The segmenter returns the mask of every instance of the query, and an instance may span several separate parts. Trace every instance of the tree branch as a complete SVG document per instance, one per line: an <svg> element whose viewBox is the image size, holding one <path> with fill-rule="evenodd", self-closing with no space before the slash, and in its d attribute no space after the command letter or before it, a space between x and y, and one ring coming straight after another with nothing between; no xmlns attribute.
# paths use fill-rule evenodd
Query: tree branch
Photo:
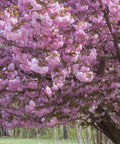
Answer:
<svg viewBox="0 0 120 144"><path fill-rule="evenodd" d="M112 27L109 17L109 9L107 5L106 4L106 9L103 11L105 20L109 30L113 38L114 46L117 52L117 54L119 62L120 62L120 52L118 44L118 39L116 33L113 33L112 31ZM101 0L100 1L102 4Z"/></svg>
<svg viewBox="0 0 120 144"><path fill-rule="evenodd" d="M41 54L42 54L47 51L44 50L40 50L42 49L36 50L38 49L34 49L31 47L24 47L20 46L13 41L9 40L8 40L2 36L0 36L1 39L7 42L8 46L12 46L22 49L22 50L30 52L31 50L31 52L35 52Z"/></svg>

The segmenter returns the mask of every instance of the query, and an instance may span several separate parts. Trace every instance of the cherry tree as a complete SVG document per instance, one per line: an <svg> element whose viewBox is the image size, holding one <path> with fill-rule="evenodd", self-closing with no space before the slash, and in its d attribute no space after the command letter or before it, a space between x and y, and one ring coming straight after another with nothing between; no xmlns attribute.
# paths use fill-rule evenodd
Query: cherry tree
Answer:
<svg viewBox="0 0 120 144"><path fill-rule="evenodd" d="M73 125L80 120L82 124L94 126L95 128L100 130L116 144L120 144L120 98L119 94L120 90L120 40L119 42L120 34L120 4L119 0L74 0L64 1L60 0L56 1L52 0L29 0L7 1L7 0L1 3L0 24L0 89L0 123L7 129L11 129L16 126L21 127L31 128L34 126L40 128L45 126L52 127L56 125L66 125L69 121Z"/></svg>

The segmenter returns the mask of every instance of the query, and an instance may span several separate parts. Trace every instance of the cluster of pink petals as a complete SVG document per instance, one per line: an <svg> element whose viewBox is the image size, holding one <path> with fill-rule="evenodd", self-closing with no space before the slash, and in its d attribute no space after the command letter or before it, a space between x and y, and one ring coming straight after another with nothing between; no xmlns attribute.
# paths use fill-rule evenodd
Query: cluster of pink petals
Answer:
<svg viewBox="0 0 120 144"><path fill-rule="evenodd" d="M120 7L119 0L104 0L91 2L91 0L73 0L65 1L62 3L46 0L19 0L14 4L18 5L18 15L13 11L15 10L13 5L8 9L0 7L2 11L0 15L0 117L1 115L0 123L6 128L10 129L16 126L30 128L34 126L41 128L45 126L52 127L58 124L66 124L71 121L73 123L77 122L77 119L83 120L91 122L90 115L92 114L96 122L100 121L105 114L105 112L97 113L98 107L102 105L102 108L108 112L112 119L118 125L120 125L120 119L117 114L120 110L119 105L120 81L119 83L120 75L120 69L117 50L119 51L120 46L119 42L120 32L119 28L120 26ZM111 29L106 20L107 18L111 25ZM114 47L117 41L117 48ZM10 3L5 3L9 6ZM118 39L114 42L115 38Z"/></svg>

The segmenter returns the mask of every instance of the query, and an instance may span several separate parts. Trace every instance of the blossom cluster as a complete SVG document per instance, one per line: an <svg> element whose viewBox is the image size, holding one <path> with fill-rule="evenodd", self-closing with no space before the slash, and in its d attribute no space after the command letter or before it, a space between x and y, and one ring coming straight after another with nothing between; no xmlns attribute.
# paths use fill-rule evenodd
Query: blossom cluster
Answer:
<svg viewBox="0 0 120 144"><path fill-rule="evenodd" d="M120 120L115 112L118 113L119 109L120 74L120 55L119 50L120 46L119 42L120 32L120 23L119 19L120 13L120 7L119 0L99 0L101 1L95 0L94 1L88 0L71 0L62 2L58 0L57 2L53 0L19 0L9 5L6 0L7 8L2 8L0 15L0 94L0 124L9 129L13 128L14 126L30 128L34 126L41 128L45 126L52 127L70 122L73 124L78 121L76 119L92 122L91 114L94 118L96 123L100 121L106 112L98 113L97 110L102 104L103 109L108 111L108 112L116 123L120 126Z"/></svg>

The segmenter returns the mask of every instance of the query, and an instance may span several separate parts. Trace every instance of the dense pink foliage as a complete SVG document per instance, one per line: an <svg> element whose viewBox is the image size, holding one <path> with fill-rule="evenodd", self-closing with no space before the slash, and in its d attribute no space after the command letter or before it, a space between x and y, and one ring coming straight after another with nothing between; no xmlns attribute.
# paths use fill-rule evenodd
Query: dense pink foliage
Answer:
<svg viewBox="0 0 120 144"><path fill-rule="evenodd" d="M10 129L16 126L30 128L35 126L40 128L46 126L52 127L58 124L65 124L69 122L75 123L78 120L83 120L91 122L93 121L92 117L94 117L94 123L100 121L106 112L98 113L96 109L100 106L111 115L111 118L120 126L120 119L119 115L120 107L120 94L119 96L120 88L120 43L119 39L120 37L120 5L119 0L72 0L61 2L63 1L54 2L54 0L18 0L17 4L19 9L11 4L10 8L3 8L0 20L0 36L1 40L0 49L0 123L6 128Z"/></svg>

